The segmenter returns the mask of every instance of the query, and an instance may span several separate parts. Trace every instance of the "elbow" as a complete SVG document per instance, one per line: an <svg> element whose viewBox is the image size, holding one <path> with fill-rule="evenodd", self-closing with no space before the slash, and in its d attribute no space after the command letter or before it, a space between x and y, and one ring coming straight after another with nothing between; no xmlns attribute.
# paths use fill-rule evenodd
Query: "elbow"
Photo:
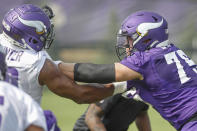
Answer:
<svg viewBox="0 0 197 131"><path fill-rule="evenodd" d="M75 103L80 104L88 104L84 101L79 99L72 99Z"/></svg>
<svg viewBox="0 0 197 131"><path fill-rule="evenodd" d="M76 94L71 98L75 103L80 104L87 104L86 97L87 96L85 96L81 93L77 93L79 94Z"/></svg>
<svg viewBox="0 0 197 131"><path fill-rule="evenodd" d="M71 99L76 103L79 104L89 104L92 103L87 100L82 98L75 98Z"/></svg>
<svg viewBox="0 0 197 131"><path fill-rule="evenodd" d="M62 97L70 99L74 101L75 103L80 104L86 104L91 103L95 96L92 95L92 92L84 88L82 88L76 84L75 83L72 83L65 85L54 86L49 87L50 90L54 93Z"/></svg>
<svg viewBox="0 0 197 131"><path fill-rule="evenodd" d="M89 95L85 92L82 92L78 93L78 95L74 95L76 96L72 98L73 101L78 104L89 104L95 101L94 100L91 96L92 95Z"/></svg>

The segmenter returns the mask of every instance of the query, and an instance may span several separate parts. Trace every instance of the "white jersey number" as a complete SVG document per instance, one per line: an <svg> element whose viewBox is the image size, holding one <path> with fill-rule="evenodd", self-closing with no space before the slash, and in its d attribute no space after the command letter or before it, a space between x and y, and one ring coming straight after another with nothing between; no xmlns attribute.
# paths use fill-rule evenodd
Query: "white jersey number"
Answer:
<svg viewBox="0 0 197 131"><path fill-rule="evenodd" d="M170 64L175 63L178 71L178 74L182 85L183 84L185 83L192 78L188 77L190 76L187 76L186 72L185 72L183 67L180 62L180 61L177 56L176 54L178 54L178 56L186 62L190 67L193 66L194 66L193 70L196 74L197 72L197 67L193 65L195 65L195 64L182 50L178 50L175 52L176 51L172 52L171 52L167 54L164 56L167 63L168 64Z"/></svg>

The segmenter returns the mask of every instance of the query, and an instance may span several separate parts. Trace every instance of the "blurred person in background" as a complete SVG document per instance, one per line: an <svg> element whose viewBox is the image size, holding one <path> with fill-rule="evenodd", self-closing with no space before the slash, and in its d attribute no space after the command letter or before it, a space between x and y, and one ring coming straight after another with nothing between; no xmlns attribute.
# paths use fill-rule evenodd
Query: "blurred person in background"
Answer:
<svg viewBox="0 0 197 131"><path fill-rule="evenodd" d="M118 95L112 96L105 99L99 102L92 104L91 103L85 112L76 122L74 126L73 131L98 131L96 130L103 131L127 131L130 125L134 120L139 131L151 131L151 127L150 122L148 115L148 105L140 101L137 101L133 99L127 99L122 96L119 93Z"/></svg>
<svg viewBox="0 0 197 131"><path fill-rule="evenodd" d="M109 83L114 82L127 81L127 88L135 87L139 92L140 97L145 101L151 104L160 114L166 120L176 129L182 131L193 131L197 130L197 103L196 105L197 97L197 66L182 50L178 48L168 40L168 25L166 20L160 15L154 12L146 11L138 11L127 17L123 22L118 33L116 49L117 49L117 54L121 60L121 62L110 64L77 63L66 63L62 62L58 64L58 68L68 76L76 81L97 83L104 82ZM133 98L131 94L127 96Z"/></svg>
<svg viewBox="0 0 197 131"><path fill-rule="evenodd" d="M3 53L1 51L0 53L0 130L3 131L47 131L47 129L45 117L43 111L36 101L34 101L30 96L20 89L4 81L5 76L7 68L5 61L5 57Z"/></svg>
<svg viewBox="0 0 197 131"><path fill-rule="evenodd" d="M58 61L53 61L46 51L45 49L48 49L52 43L54 38L54 26L51 19L54 15L53 16L52 10L46 8L42 9L34 5L30 4L25 4L14 8L9 11L4 17L2 22L3 32L0 36L0 43L6 55L6 62L8 66L8 76L5 80L10 82L26 92L28 94L36 101L40 104L42 95L43 86L45 85L54 93L62 97L71 99L77 103L89 103L96 102L105 98L109 96L124 92L128 89L122 84L124 86L115 86L118 84L96 85L92 85L88 84L80 85L76 83L63 74L57 67ZM47 120L56 122L55 129L57 131L59 130L57 125L55 117L52 112L48 111L45 114ZM55 128L51 124L51 126L47 128Z"/></svg>

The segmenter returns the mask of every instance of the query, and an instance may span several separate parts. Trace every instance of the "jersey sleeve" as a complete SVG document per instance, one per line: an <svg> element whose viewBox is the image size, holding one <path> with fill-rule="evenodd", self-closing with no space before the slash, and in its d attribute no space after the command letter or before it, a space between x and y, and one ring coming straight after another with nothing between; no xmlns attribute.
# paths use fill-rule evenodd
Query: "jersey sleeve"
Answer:
<svg viewBox="0 0 197 131"><path fill-rule="evenodd" d="M26 124L25 125L26 128L31 125L33 125L38 126L42 128L46 131L47 131L46 122L46 120L42 109L41 108L29 95L25 94L24 95L24 104L26 105L23 110L24 110L24 115L26 116L24 121L25 121Z"/></svg>
<svg viewBox="0 0 197 131"><path fill-rule="evenodd" d="M46 51L43 51L39 53L38 59L35 63L34 67L36 68L37 72L39 72L40 72L42 68L44 65L46 59L53 60L51 58ZM38 74L39 74L40 73L38 73Z"/></svg>
<svg viewBox="0 0 197 131"><path fill-rule="evenodd" d="M46 60L46 59L50 59L51 60L50 56L48 55L46 51L40 51L37 57L37 60L33 63L35 64L31 66L31 75L29 77L29 81L30 79L31 83L34 81L39 85L38 79L40 72L43 67Z"/></svg>
<svg viewBox="0 0 197 131"><path fill-rule="evenodd" d="M142 74L146 73L149 69L153 68L153 65L152 65L154 62L155 56L158 57L161 52L161 49L163 52L163 49L161 48L154 48L156 49L149 50L142 52L138 52L140 51L135 52L130 56L127 57L120 62L122 64L133 70Z"/></svg>
<svg viewBox="0 0 197 131"><path fill-rule="evenodd" d="M121 61L121 65L122 64L133 70L142 74L143 70L142 71L141 66L143 66L145 62L143 58L143 53L137 52L138 53L134 53L133 55L127 57Z"/></svg>

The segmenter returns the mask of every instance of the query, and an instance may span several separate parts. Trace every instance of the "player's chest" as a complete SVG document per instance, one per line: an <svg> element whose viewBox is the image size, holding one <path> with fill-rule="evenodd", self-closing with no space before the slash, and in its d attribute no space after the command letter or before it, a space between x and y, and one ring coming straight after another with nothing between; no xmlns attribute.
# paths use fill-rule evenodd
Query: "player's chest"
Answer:
<svg viewBox="0 0 197 131"><path fill-rule="evenodd" d="M23 57L24 51L18 51L10 48L6 48L6 61L11 61L20 62L22 55Z"/></svg>

